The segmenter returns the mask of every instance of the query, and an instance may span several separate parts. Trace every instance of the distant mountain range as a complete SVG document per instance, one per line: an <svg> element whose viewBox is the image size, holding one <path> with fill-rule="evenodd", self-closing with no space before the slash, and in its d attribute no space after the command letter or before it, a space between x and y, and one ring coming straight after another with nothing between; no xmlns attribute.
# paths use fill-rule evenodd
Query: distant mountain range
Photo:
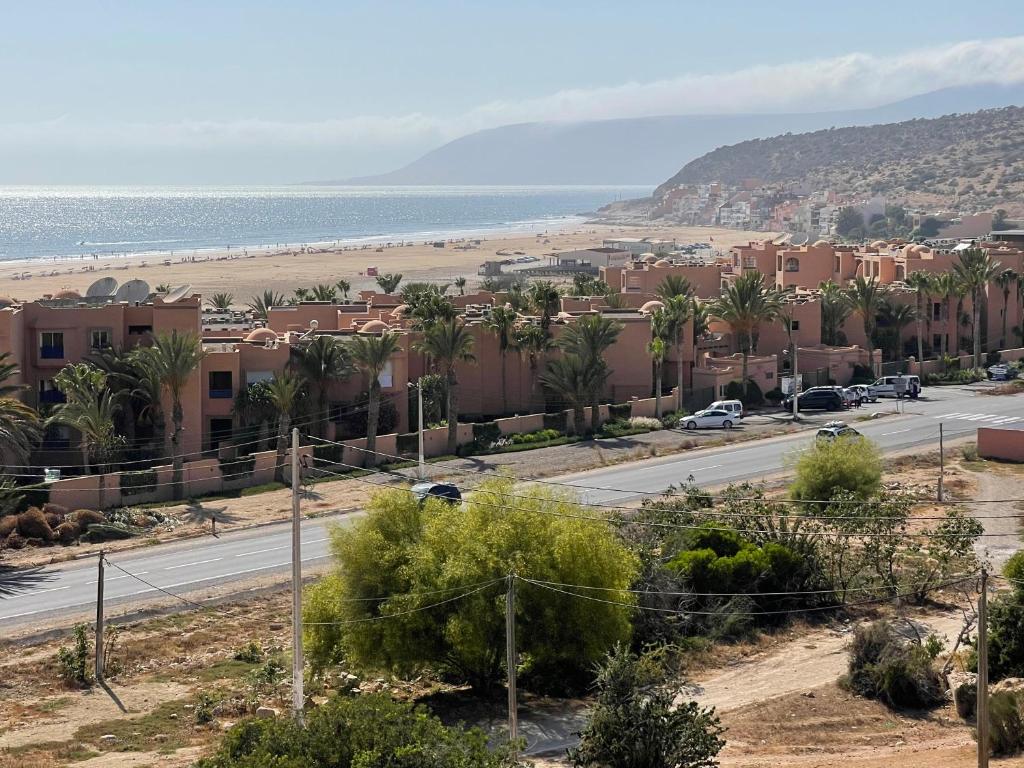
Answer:
<svg viewBox="0 0 1024 768"><path fill-rule="evenodd" d="M750 140L714 150L690 162L654 192L657 198L666 189L684 184L719 181L734 186L749 178L809 190L830 190L855 197L882 194L914 205L982 210L1024 204L1024 107L1004 108L879 125L840 128Z"/></svg>
<svg viewBox="0 0 1024 768"><path fill-rule="evenodd" d="M821 113L669 116L567 123L553 121L510 125L473 133L436 148L403 168L383 174L317 184L412 185L650 184L654 184L673 168L678 168L718 147L757 138L838 127L872 125L965 112L1024 103L1024 85L984 84L938 90L875 108Z"/></svg>

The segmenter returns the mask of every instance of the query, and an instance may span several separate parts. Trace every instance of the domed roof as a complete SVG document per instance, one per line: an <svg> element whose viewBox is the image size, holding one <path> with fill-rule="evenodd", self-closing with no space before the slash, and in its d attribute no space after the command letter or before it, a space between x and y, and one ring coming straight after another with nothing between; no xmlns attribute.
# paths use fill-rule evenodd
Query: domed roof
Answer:
<svg viewBox="0 0 1024 768"><path fill-rule="evenodd" d="M668 260L664 259L659 259L654 263L654 267L658 268L662 268L671 266L671 264Z"/></svg>
<svg viewBox="0 0 1024 768"><path fill-rule="evenodd" d="M874 249L880 249L889 247L887 241L883 240L877 240L871 243L870 247Z"/></svg>
<svg viewBox="0 0 1024 768"><path fill-rule="evenodd" d="M359 333L369 334L382 332L388 330L387 324L380 320L371 320L363 325L359 330Z"/></svg>
<svg viewBox="0 0 1024 768"><path fill-rule="evenodd" d="M73 290L67 289L59 292L54 295L54 299L72 299L76 300L81 298L80 294Z"/></svg>
<svg viewBox="0 0 1024 768"><path fill-rule="evenodd" d="M400 304L392 310L392 315L397 317L402 316L408 312L408 305L404 304Z"/></svg>
<svg viewBox="0 0 1024 768"><path fill-rule="evenodd" d="M656 300L651 300L642 305L640 309L641 313L652 313L658 309L663 309L665 305L661 302Z"/></svg>
<svg viewBox="0 0 1024 768"><path fill-rule="evenodd" d="M244 339L245 342L254 343L264 343L268 341L276 341L278 338L277 333L271 329L263 327L265 328L257 328L251 331Z"/></svg>
<svg viewBox="0 0 1024 768"><path fill-rule="evenodd" d="M645 263L652 264L657 262L657 257L652 253L645 253L640 256L639 260Z"/></svg>
<svg viewBox="0 0 1024 768"><path fill-rule="evenodd" d="M822 239L817 240L813 245L816 249L818 247L822 247L831 245L828 240Z"/></svg>

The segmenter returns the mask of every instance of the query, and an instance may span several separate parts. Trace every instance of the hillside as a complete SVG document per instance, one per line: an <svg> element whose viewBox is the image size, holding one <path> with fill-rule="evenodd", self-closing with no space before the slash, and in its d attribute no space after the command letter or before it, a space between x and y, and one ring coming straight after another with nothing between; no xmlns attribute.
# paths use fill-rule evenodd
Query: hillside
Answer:
<svg viewBox="0 0 1024 768"><path fill-rule="evenodd" d="M783 183L812 190L832 190L842 194L882 193L890 197L923 206L950 205L958 201L961 208L990 208L1000 205L1018 207L1024 203L1024 107L1007 107L970 113L872 126L841 128L755 139L717 149L687 164L654 193L682 184L719 181L732 185L753 177L768 183Z"/></svg>
<svg viewBox="0 0 1024 768"><path fill-rule="evenodd" d="M725 144L790 132L814 131L835 126L867 125L1024 103L1024 85L981 84L935 91L874 108L831 112L776 114L683 115L576 122L551 121L509 125L473 133L443 145L402 168L388 173L325 183L377 185L410 185L653 184L668 171Z"/></svg>

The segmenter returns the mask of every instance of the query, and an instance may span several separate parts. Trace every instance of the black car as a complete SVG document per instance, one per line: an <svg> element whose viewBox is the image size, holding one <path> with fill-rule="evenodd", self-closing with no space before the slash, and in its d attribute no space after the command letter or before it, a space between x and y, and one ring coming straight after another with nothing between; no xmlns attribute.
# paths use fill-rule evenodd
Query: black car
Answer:
<svg viewBox="0 0 1024 768"><path fill-rule="evenodd" d="M845 405L844 399L837 391L830 389L812 389L801 393L798 398L798 410L820 410L835 411L843 409ZM785 398L782 404L783 408L791 411L793 403L792 396Z"/></svg>
<svg viewBox="0 0 1024 768"><path fill-rule="evenodd" d="M461 493L457 486L451 484L431 482L420 482L413 485L411 490L421 504L425 502L428 498L437 498L452 504L460 503L462 499Z"/></svg>

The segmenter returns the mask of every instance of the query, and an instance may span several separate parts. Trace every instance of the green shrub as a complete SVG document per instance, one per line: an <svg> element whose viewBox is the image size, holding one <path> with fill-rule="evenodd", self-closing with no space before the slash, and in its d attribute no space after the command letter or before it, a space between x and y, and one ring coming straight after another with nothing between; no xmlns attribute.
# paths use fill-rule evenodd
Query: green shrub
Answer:
<svg viewBox="0 0 1024 768"><path fill-rule="evenodd" d="M54 536L53 532L49 525L43 512L39 508L33 507L18 515L17 522L17 530L19 534L27 539L40 539L44 541L49 541L53 540Z"/></svg>
<svg viewBox="0 0 1024 768"><path fill-rule="evenodd" d="M973 443L972 443L961 446L961 455L965 461L974 462L979 461L979 455L977 445Z"/></svg>
<svg viewBox="0 0 1024 768"><path fill-rule="evenodd" d="M61 646L58 650L57 663L61 678L67 683L74 685L87 686L92 684L92 655L90 651L87 626L80 623L75 625L73 632L74 640L72 647Z"/></svg>
<svg viewBox="0 0 1024 768"><path fill-rule="evenodd" d="M770 390L764 394L764 399L772 404L776 404L782 401L785 397L784 393L777 387Z"/></svg>
<svg viewBox="0 0 1024 768"><path fill-rule="evenodd" d="M858 364L854 364L852 373L851 384L871 384L877 379L871 366Z"/></svg>
<svg viewBox="0 0 1024 768"><path fill-rule="evenodd" d="M255 454L246 456L239 456L228 458L218 458L219 468L223 480L228 481L243 479L250 476L254 473L256 460ZM314 456L318 448L323 447L335 447L333 446L316 446L314 449Z"/></svg>
<svg viewBox="0 0 1024 768"><path fill-rule="evenodd" d="M127 472L120 475L120 487L122 497L128 497L142 495L151 493L156 490L158 478L156 470L145 470L136 472Z"/></svg>
<svg viewBox="0 0 1024 768"><path fill-rule="evenodd" d="M887 621L877 621L865 627L857 627L851 647L848 673L844 682L851 690L865 697L878 700L892 708L926 709L936 706L944 700L941 675L934 668L928 653L919 643L902 640Z"/></svg>
<svg viewBox="0 0 1024 768"><path fill-rule="evenodd" d="M632 406L629 402L624 404L611 404L608 406L609 420L624 420L629 418Z"/></svg>
<svg viewBox="0 0 1024 768"><path fill-rule="evenodd" d="M797 457L794 463L795 477L789 488L791 497L798 500L829 500L842 491L852 494L855 498L866 499L876 494L881 485L882 465L881 456L875 444L863 438L817 441Z"/></svg>
<svg viewBox="0 0 1024 768"><path fill-rule="evenodd" d="M313 458L335 464L341 463L343 460L344 446L331 444L317 444L313 446Z"/></svg>
<svg viewBox="0 0 1024 768"><path fill-rule="evenodd" d="M1010 677L1024 677L1024 598L1024 587L1015 584L1015 589L990 601L988 611L989 673L992 683Z"/></svg>
<svg viewBox="0 0 1024 768"><path fill-rule="evenodd" d="M605 438L615 438L629 436L649 432L649 428L635 426L628 421L608 421L602 425L598 437Z"/></svg>
<svg viewBox="0 0 1024 768"><path fill-rule="evenodd" d="M1024 717L1022 717L1022 707L1024 700L1019 692L1011 691L1000 691L990 695L989 702L989 745L991 754L995 756L1008 756L1017 754L1024 750Z"/></svg>
<svg viewBox="0 0 1024 768"><path fill-rule="evenodd" d="M543 425L544 429L550 429L562 433L566 433L568 429L568 420L566 411L560 411L556 413L547 413L543 414Z"/></svg>
<svg viewBox="0 0 1024 768"><path fill-rule="evenodd" d="M1002 570L1003 576L1015 582L1021 582L1015 586L1018 589L1024 588L1024 550L1016 553L1008 559Z"/></svg>
<svg viewBox="0 0 1024 768"><path fill-rule="evenodd" d="M239 649L234 653L233 658L236 660L251 664L260 663L263 659L263 651L260 645L255 641L249 641L251 642Z"/></svg>
<svg viewBox="0 0 1024 768"><path fill-rule="evenodd" d="M382 693L356 697L334 696L325 704L309 711L301 724L290 718L250 719L242 721L229 730L212 756L198 761L199 768L306 768L320 766L347 768L502 768L508 764L507 748L490 748L486 734L478 729L465 730L460 727L446 727L424 707L395 701Z"/></svg>
<svg viewBox="0 0 1024 768"><path fill-rule="evenodd" d="M563 435L554 429L542 429L533 432L512 434L510 437L512 444L527 444L547 442L560 438Z"/></svg>
<svg viewBox="0 0 1024 768"><path fill-rule="evenodd" d="M365 437L367 432L368 416L366 407L351 408L343 413L338 420L339 433L337 440ZM398 415L396 406L391 398L381 398L378 419L378 435L384 435L392 433L398 423ZM355 401L363 404L368 401L368 393L364 392Z"/></svg>
<svg viewBox="0 0 1024 768"><path fill-rule="evenodd" d="M418 455L419 447L419 432L413 432L411 433L401 433L397 435L396 444L396 452L401 456L414 455Z"/></svg>
<svg viewBox="0 0 1024 768"><path fill-rule="evenodd" d="M201 691L196 698L193 707L193 717L196 725L203 725L211 723L214 719L215 709L217 705L218 701L213 695L206 691Z"/></svg>

